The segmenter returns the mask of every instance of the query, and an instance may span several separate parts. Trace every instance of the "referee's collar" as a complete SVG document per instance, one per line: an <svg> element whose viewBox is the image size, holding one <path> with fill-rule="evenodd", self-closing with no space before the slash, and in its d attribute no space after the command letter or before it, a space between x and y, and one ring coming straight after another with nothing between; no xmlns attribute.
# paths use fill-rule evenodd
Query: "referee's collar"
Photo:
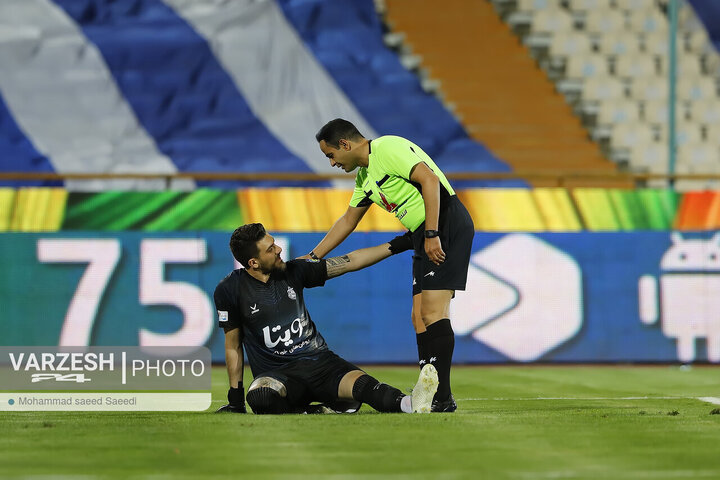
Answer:
<svg viewBox="0 0 720 480"><path fill-rule="evenodd" d="M372 140L368 140L368 147L369 151L368 153L369 155L372 154L371 145Z"/></svg>

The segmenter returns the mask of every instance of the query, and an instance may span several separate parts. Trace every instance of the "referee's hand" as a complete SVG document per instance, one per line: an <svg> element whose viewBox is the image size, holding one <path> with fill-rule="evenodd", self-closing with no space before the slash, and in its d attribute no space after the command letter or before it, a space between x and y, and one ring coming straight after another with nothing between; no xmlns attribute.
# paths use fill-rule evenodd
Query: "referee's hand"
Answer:
<svg viewBox="0 0 720 480"><path fill-rule="evenodd" d="M429 260L433 262L434 264L439 265L445 261L445 253L442 248L441 241L439 237L434 237L430 238L426 238L424 243L425 251L427 255Z"/></svg>

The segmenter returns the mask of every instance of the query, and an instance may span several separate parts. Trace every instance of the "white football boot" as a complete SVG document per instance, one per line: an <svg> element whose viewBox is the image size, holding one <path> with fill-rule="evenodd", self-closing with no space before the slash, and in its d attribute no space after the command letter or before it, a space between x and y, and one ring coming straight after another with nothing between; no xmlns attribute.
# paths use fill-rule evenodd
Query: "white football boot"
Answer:
<svg viewBox="0 0 720 480"><path fill-rule="evenodd" d="M412 407L413 413L430 413L433 399L438 387L438 376L437 371L432 364L426 364L421 370L418 380L412 392Z"/></svg>

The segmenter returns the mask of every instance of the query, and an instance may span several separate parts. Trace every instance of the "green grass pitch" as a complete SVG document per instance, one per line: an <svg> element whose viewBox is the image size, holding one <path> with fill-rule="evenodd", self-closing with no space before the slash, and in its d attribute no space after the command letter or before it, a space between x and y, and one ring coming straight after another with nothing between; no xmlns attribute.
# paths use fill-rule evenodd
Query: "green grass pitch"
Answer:
<svg viewBox="0 0 720 480"><path fill-rule="evenodd" d="M201 413L128 413L36 412L0 413L0 478L123 478L134 479L315 478L432 479L436 478L507 479L720 479L720 406L698 398L720 397L720 367L710 366L681 369L676 366L546 366L461 367L453 369L453 388L460 408L455 414L378 414L365 405L356 415L302 415L268 416ZM406 390L412 387L418 369L411 367L370 367L366 369L380 380ZM226 389L224 368L213 369L213 410L223 403Z"/></svg>

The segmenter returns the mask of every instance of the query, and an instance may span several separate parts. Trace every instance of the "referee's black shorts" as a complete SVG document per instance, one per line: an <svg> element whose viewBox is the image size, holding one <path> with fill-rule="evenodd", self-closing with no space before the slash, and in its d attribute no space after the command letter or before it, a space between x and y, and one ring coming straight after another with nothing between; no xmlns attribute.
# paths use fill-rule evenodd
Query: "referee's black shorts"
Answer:
<svg viewBox="0 0 720 480"><path fill-rule="evenodd" d="M420 225L412 234L414 250L413 263L413 296L420 293L424 290L466 290L467 275L475 228L471 216L460 200L455 195L450 197L445 210L440 212L439 225L441 244L446 256L445 261L438 266L429 260L424 248L424 236L425 224Z"/></svg>

